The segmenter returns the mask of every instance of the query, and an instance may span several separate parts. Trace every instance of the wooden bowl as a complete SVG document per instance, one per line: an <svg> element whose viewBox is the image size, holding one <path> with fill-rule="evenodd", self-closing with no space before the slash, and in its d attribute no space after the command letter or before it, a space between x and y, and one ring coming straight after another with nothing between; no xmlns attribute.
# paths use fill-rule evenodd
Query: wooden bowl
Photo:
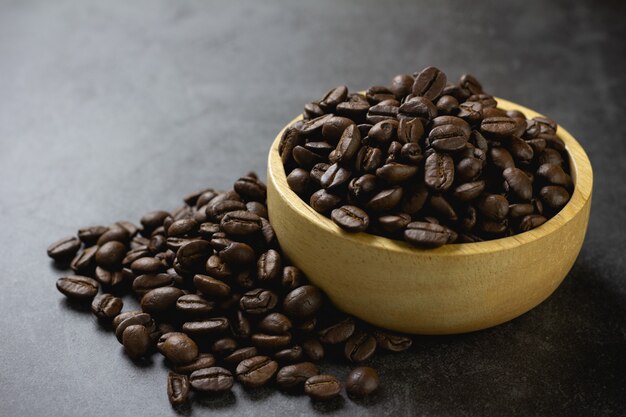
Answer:
<svg viewBox="0 0 626 417"><path fill-rule="evenodd" d="M422 250L403 242L364 233L353 234L345 232L327 218L315 211L289 188L278 151L281 130L268 153L267 200L271 221L284 252L340 309L376 326L407 333L424 334L447 334L467 332L487 328L510 320L528 311L546 299L558 286L569 272L583 244L590 212L593 176L590 162L582 147L566 130L558 126L558 136L566 143L575 189L568 204L554 217L536 229L513 236L485 242L446 245L436 249ZM541 115L527 108L498 98L499 108L522 111L529 119Z"/></svg>

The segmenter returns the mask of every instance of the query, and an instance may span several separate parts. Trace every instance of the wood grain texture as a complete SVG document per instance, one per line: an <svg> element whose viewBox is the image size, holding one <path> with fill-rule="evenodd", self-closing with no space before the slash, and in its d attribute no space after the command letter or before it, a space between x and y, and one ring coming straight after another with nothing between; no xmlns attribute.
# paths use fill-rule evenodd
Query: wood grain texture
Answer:
<svg viewBox="0 0 626 417"><path fill-rule="evenodd" d="M365 233L352 234L344 232L329 219L316 212L289 189L278 153L278 145L282 131L277 136L270 150L268 160L268 205L271 221L285 253L316 285L322 288L339 308L375 325L398 331L419 334L447 334L467 332L490 327L510 320L528 311L543 301L558 287L573 265L583 244L590 213L593 178L591 165L585 151L566 130L559 126L558 135L565 143L569 156L575 188L569 203L554 217L540 227L519 235L485 242L447 245L433 250L422 250L405 243ZM542 115L520 105L498 98L499 108L520 110L529 118Z"/></svg>

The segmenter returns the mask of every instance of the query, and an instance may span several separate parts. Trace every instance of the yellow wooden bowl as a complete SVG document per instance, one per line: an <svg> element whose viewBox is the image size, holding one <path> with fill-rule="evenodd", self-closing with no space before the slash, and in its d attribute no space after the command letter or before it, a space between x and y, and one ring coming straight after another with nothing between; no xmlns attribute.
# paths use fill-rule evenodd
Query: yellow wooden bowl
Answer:
<svg viewBox="0 0 626 417"><path fill-rule="evenodd" d="M510 320L528 311L543 301L557 288L571 268L582 246L589 219L593 179L591 166L585 151L566 130L558 126L558 136L566 143L575 189L568 204L554 217L536 229L518 235L485 242L447 245L433 250L421 250L402 242L364 233L352 234L343 231L329 219L316 212L289 188L278 151L280 132L269 151L267 200L271 221L284 252L342 310L377 326L403 332L421 334L447 334L467 332L490 327ZM521 111L529 118L541 116L534 111L506 100L498 99L500 109Z"/></svg>

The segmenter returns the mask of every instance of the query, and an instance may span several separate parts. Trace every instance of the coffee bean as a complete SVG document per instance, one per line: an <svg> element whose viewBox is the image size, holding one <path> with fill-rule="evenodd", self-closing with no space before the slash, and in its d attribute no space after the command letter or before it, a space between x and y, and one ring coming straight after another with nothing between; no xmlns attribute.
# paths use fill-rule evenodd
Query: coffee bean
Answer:
<svg viewBox="0 0 626 417"><path fill-rule="evenodd" d="M477 208L480 212L490 220L499 221L504 220L508 214L509 207L509 203L505 197L497 194L489 194L478 200Z"/></svg>
<svg viewBox="0 0 626 417"><path fill-rule="evenodd" d="M367 146L363 146L358 152L355 159L355 168L358 172L363 173L370 173L375 171L383 162L383 154L381 150L377 148Z"/></svg>
<svg viewBox="0 0 626 417"><path fill-rule="evenodd" d="M243 360L238 364L236 371L237 379L247 387L252 388L261 386L267 383L275 374L278 368L278 363L265 356L257 356Z"/></svg>
<svg viewBox="0 0 626 417"><path fill-rule="evenodd" d="M296 387L301 387L310 377L320 374L319 368L314 364L310 362L302 362L299 363L283 367L278 372L276 376L276 381L279 386L284 389L290 389Z"/></svg>
<svg viewBox="0 0 626 417"><path fill-rule="evenodd" d="M365 207L370 210L377 212L381 212L390 211L399 204L402 198L403 194L403 189L398 186L382 190L376 194L366 203Z"/></svg>
<svg viewBox="0 0 626 417"><path fill-rule="evenodd" d="M168 375L167 388L168 398L171 404L175 406L181 405L188 401L189 393L189 380L187 376L174 373L170 372Z"/></svg>
<svg viewBox="0 0 626 417"><path fill-rule="evenodd" d="M499 147L493 146L490 150L490 156L491 160L495 166L501 170L504 170L508 168L514 168L515 166L512 155L506 149Z"/></svg>
<svg viewBox="0 0 626 417"><path fill-rule="evenodd" d="M359 367L352 370L348 375L346 379L346 390L349 395L360 398L368 396L377 390L380 384L379 376L375 370L369 367Z"/></svg>
<svg viewBox="0 0 626 417"><path fill-rule="evenodd" d="M115 269L121 267L124 258L126 254L126 248L123 243L116 241L110 241L105 243L97 249L95 256L96 263L97 265L107 269Z"/></svg>
<svg viewBox="0 0 626 417"><path fill-rule="evenodd" d="M347 318L343 320L320 331L319 334L319 338L322 343L331 344L336 344L344 342L354 333L355 329L355 324L353 318Z"/></svg>
<svg viewBox="0 0 626 417"><path fill-rule="evenodd" d="M566 189L560 186L552 185L541 188L540 193L541 199L544 204L553 209L559 209L564 206L569 200L570 196Z"/></svg>
<svg viewBox="0 0 626 417"><path fill-rule="evenodd" d="M392 162L384 165L376 170L376 176L383 179L388 183L393 185L398 184L404 182L408 180L416 175L418 171L418 167L413 165L408 165Z"/></svg>
<svg viewBox="0 0 626 417"><path fill-rule="evenodd" d="M446 85L447 79L446 74L434 67L427 67L420 72L415 78L412 90L413 95L426 97L430 100L434 100L438 98Z"/></svg>
<svg viewBox="0 0 626 417"><path fill-rule="evenodd" d="M337 116L333 116L326 121L322 128L322 135L327 142L332 144L336 144L339 140L347 127L354 124L354 122L348 118L344 117Z"/></svg>
<svg viewBox="0 0 626 417"><path fill-rule="evenodd" d="M369 217L366 212L355 206L345 205L332 211L331 218L335 223L343 229L352 232L361 232L366 230L369 225Z"/></svg>
<svg viewBox="0 0 626 417"><path fill-rule="evenodd" d="M196 288L203 294L212 299L222 299L228 297L231 292L231 287L227 284L219 280L206 275L196 274L193 279L193 282Z"/></svg>
<svg viewBox="0 0 626 417"><path fill-rule="evenodd" d="M142 257L137 259L130 264L130 268L134 273L138 275L147 274L155 274L160 272L164 269L164 265L159 259L151 257Z"/></svg>
<svg viewBox="0 0 626 417"><path fill-rule="evenodd" d="M539 166L536 172L537 176L543 179L549 183L553 185L560 185L566 187L571 185L571 179L567 173L563 169L560 165L547 163Z"/></svg>
<svg viewBox="0 0 626 417"><path fill-rule="evenodd" d="M403 115L412 118L420 118L425 121L429 121L437 116L437 110L435 106L432 101L425 97L417 96L404 102L399 108L399 113Z"/></svg>
<svg viewBox="0 0 626 417"><path fill-rule="evenodd" d="M219 339L213 343L211 347L211 351L215 354L223 357L227 356L237 349L238 345L235 339L228 337L224 337L226 338Z"/></svg>
<svg viewBox="0 0 626 417"><path fill-rule="evenodd" d="M135 325L130 325L124 328L122 335L122 342L127 355L132 359L136 360L144 356L149 350L151 345L150 332L145 326L137 324Z"/></svg>
<svg viewBox="0 0 626 417"><path fill-rule="evenodd" d="M353 160L360 146L361 136L360 138L360 133L356 125L352 124L345 128L338 142L335 152L335 161L346 164Z"/></svg>
<svg viewBox="0 0 626 417"><path fill-rule="evenodd" d="M307 339L302 342L302 348L305 355L311 360L316 362L322 360L324 356L325 351L323 346L318 339Z"/></svg>
<svg viewBox="0 0 626 417"><path fill-rule="evenodd" d="M244 243L238 242L229 242L221 251L220 249L219 255L221 259L230 264L247 264L256 261L256 255L253 248L248 245Z"/></svg>
<svg viewBox="0 0 626 417"><path fill-rule="evenodd" d="M324 375L315 375L306 380L304 387L305 393L310 397L315 400L323 401L331 399L339 395L341 388L341 384L337 378L331 375Z"/></svg>
<svg viewBox="0 0 626 417"><path fill-rule="evenodd" d="M337 162L328 168L321 178L320 183L322 187L331 192L338 189L347 184L352 174L351 171L341 166Z"/></svg>
<svg viewBox="0 0 626 417"><path fill-rule="evenodd" d="M94 273L94 277L100 284L105 285L112 286L116 286L123 282L127 276L123 270L119 271L110 271L100 267L96 267ZM130 275L132 279L132 271Z"/></svg>
<svg viewBox="0 0 626 417"><path fill-rule="evenodd" d="M173 280L172 276L166 273L161 273L159 274L147 274L141 275L135 278L132 285L133 290L137 295L141 297L150 291L157 288L170 286L173 284Z"/></svg>
<svg viewBox="0 0 626 417"><path fill-rule="evenodd" d="M245 199L248 201L250 200L255 201L264 201L266 196L266 186L261 182L258 179L248 176L238 179L234 184L234 190Z"/></svg>
<svg viewBox="0 0 626 417"><path fill-rule="evenodd" d="M141 307L143 311L151 314L164 312L174 307L177 301L184 293L183 291L175 287L168 286L153 289L147 292L141 299Z"/></svg>
<svg viewBox="0 0 626 417"><path fill-rule="evenodd" d="M310 204L312 208L318 212L323 213L329 212L334 208L338 206L341 201L341 197L329 193L325 190L321 189L312 194L310 200Z"/></svg>
<svg viewBox="0 0 626 417"><path fill-rule="evenodd" d="M209 368L215 365L215 359L213 355L209 353L200 353L195 360L187 364L175 366L174 369L177 373L181 374L188 375L200 369Z"/></svg>
<svg viewBox="0 0 626 417"><path fill-rule="evenodd" d="M76 255L81 246L81 240L74 236L70 236L62 239L52 244L47 248L47 255L57 261L69 260Z"/></svg>
<svg viewBox="0 0 626 417"><path fill-rule="evenodd" d="M192 321L183 323L182 328L185 333L192 335L215 335L220 334L228 330L229 326L229 322L227 318L223 317L218 317L216 318L212 318L199 321Z"/></svg>
<svg viewBox="0 0 626 417"><path fill-rule="evenodd" d="M283 363L292 363L297 362L301 360L303 356L303 350L301 346L297 345L290 348L279 351L274 354L274 359Z"/></svg>
<svg viewBox="0 0 626 417"><path fill-rule="evenodd" d="M230 391L234 383L234 379L231 372L226 369L219 367L208 367L210 368L205 368L194 371L189 377L190 384L194 389L198 391L216 394Z"/></svg>
<svg viewBox="0 0 626 417"><path fill-rule="evenodd" d="M533 229L538 227L547 221L545 217L541 215L532 215L532 214L524 217L520 223L519 230L523 232Z"/></svg>
<svg viewBox="0 0 626 417"><path fill-rule="evenodd" d="M347 86L339 86L332 89L326 93L320 101L319 105L323 110L332 112L336 107L340 103L346 100L348 92Z"/></svg>
<svg viewBox="0 0 626 417"><path fill-rule="evenodd" d="M401 214L396 214L380 216L377 220L377 224L382 230L392 233L405 228L411 221L411 216L405 213L399 213Z"/></svg>
<svg viewBox="0 0 626 417"><path fill-rule="evenodd" d="M264 314L273 309L276 305L278 300L276 295L271 291L260 288L245 293L240 300L240 308L245 312L249 314Z"/></svg>
<svg viewBox="0 0 626 417"><path fill-rule="evenodd" d="M197 358L198 354L198 347L193 340L183 333L174 333L172 334L164 334L157 345L158 350L170 361L176 365L180 365L189 364Z"/></svg>
<svg viewBox="0 0 626 417"><path fill-rule="evenodd" d="M454 170L454 161L448 154L433 153L426 159L425 166L425 184L431 189L439 191L444 191L451 187L455 173Z"/></svg>
<svg viewBox="0 0 626 417"><path fill-rule="evenodd" d="M482 181L477 181L465 183L458 186L454 189L453 194L455 197L461 201L470 201L476 199L484 191L485 187L485 182L481 180Z"/></svg>
<svg viewBox="0 0 626 417"><path fill-rule="evenodd" d="M435 248L444 245L450 240L451 236L449 229L440 225L423 222L413 222L408 224L404 234L405 240L416 246L426 248Z"/></svg>
<svg viewBox="0 0 626 417"><path fill-rule="evenodd" d="M373 336L357 330L346 342L344 353L346 358L353 362L361 362L367 360L375 353L376 347L376 341Z"/></svg>
<svg viewBox="0 0 626 417"><path fill-rule="evenodd" d="M91 307L92 312L100 319L111 319L118 315L121 311L123 306L123 302L121 298L116 297L110 294L100 294L95 297L92 302Z"/></svg>
<svg viewBox="0 0 626 417"><path fill-rule="evenodd" d="M400 352L408 349L412 345L412 341L410 337L390 333L383 331L379 330L372 333L377 342L377 346L386 350L394 352Z"/></svg>
<svg viewBox="0 0 626 417"><path fill-rule="evenodd" d="M208 301L201 296L196 294L186 294L178 298L175 305L177 310L189 316L202 316L207 314L213 311L214 307L214 303Z"/></svg>
<svg viewBox="0 0 626 417"><path fill-rule="evenodd" d="M251 333L251 327L250 322L247 318L242 311L238 310L235 315L234 319L230 321L231 333L236 337L242 339L246 339L250 337Z"/></svg>
<svg viewBox="0 0 626 417"><path fill-rule="evenodd" d="M287 316L300 319L310 317L317 313L322 303L322 295L319 289L311 285L304 285L293 290L286 295L283 304L283 309Z"/></svg>
<svg viewBox="0 0 626 417"><path fill-rule="evenodd" d="M287 182L289 186L292 190L298 194L304 194L308 191L311 181L309 172L304 169L300 168L295 168L287 177Z"/></svg>
<svg viewBox="0 0 626 417"><path fill-rule="evenodd" d="M93 299L97 293L99 288L98 282L91 278L83 276L68 276L57 279L56 288L67 297L70 299L81 301Z"/></svg>
<svg viewBox="0 0 626 417"><path fill-rule="evenodd" d="M481 132L487 136L496 139L506 139L515 133L517 125L514 119L504 116L506 117L489 117L482 120L480 127Z"/></svg>
<svg viewBox="0 0 626 417"><path fill-rule="evenodd" d="M78 237L86 246L90 246L96 244L97 240L109 229L105 226L100 225L90 226L91 227L82 228L78 230Z"/></svg>
<svg viewBox="0 0 626 417"><path fill-rule="evenodd" d="M513 193L520 199L524 201L529 201L532 197L533 190L531 179L521 170L517 168L506 168L502 174L505 180L505 187Z"/></svg>
<svg viewBox="0 0 626 417"><path fill-rule="evenodd" d="M292 326L292 324L288 317L280 313L271 313L262 319L258 324L259 329L270 334L280 335L284 334L290 330Z"/></svg>
<svg viewBox="0 0 626 417"><path fill-rule="evenodd" d="M199 226L198 222L192 218L186 218L174 221L167 229L167 237L182 237L190 235L194 233L198 230Z"/></svg>
<svg viewBox="0 0 626 417"><path fill-rule="evenodd" d="M119 318L119 316L115 317L114 320L115 331L116 337L120 343L123 343L123 334L126 328L135 325L140 325L146 327L149 331L154 326L154 322L149 314L141 312L139 312L119 321L119 323L115 326L115 320Z"/></svg>
<svg viewBox="0 0 626 417"><path fill-rule="evenodd" d="M293 266L285 266L283 269L281 283L282 286L289 289L295 289L301 285L302 275L301 271L297 268Z"/></svg>
<svg viewBox="0 0 626 417"><path fill-rule="evenodd" d="M251 341L253 345L260 349L267 350L276 350L284 348L290 344L292 339L291 334L288 333L279 335L271 335L258 333L251 336Z"/></svg>
<svg viewBox="0 0 626 417"><path fill-rule="evenodd" d="M528 163L532 160L534 155L534 151L530 144L526 143L524 140L514 135L509 137L507 141L506 146L509 151L513 157L519 161L523 162Z"/></svg>
<svg viewBox="0 0 626 417"><path fill-rule="evenodd" d="M429 133L428 139L431 146L438 151L449 152L457 151L463 149L466 145L468 136L462 127L452 124L448 124L435 127Z"/></svg>

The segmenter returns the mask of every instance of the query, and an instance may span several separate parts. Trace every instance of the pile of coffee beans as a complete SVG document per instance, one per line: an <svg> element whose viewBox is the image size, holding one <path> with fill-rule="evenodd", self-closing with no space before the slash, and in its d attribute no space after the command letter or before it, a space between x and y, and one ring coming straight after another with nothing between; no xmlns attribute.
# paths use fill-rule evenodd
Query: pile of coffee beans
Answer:
<svg viewBox="0 0 626 417"><path fill-rule="evenodd" d="M185 404L191 395L214 395L229 392L236 380L250 389L272 383L284 390L304 392L315 400L326 400L339 396L344 384L335 376L322 373L323 358L338 355L351 363L364 363L379 350L395 352L406 350L413 343L409 337L373 328L335 309L320 290L309 282L298 268L289 264L282 253L267 215L265 186L252 172L236 181L233 190L224 192L206 189L185 197L183 206L171 212L158 210L145 214L138 225L123 220L108 226L93 226L79 230L77 235L60 240L48 247L48 255L60 264L68 265L75 274L57 279L57 289L75 303L90 303L93 314L105 325L110 327L130 358L140 361L159 351L171 369L167 381L167 392L172 405ZM350 396L361 397L369 395L379 387L377 372L370 367L357 367L345 378L345 389ZM141 309L124 311L122 296L133 293L140 302Z"/></svg>
<svg viewBox="0 0 626 417"><path fill-rule="evenodd" d="M431 248L454 242L463 243L494 239L528 231L541 225L566 205L573 189L564 143L557 135L557 123L546 118L527 119L522 112L499 109L494 97L484 92L480 83L472 75L463 75L457 83L449 83L446 75L437 68L427 67L419 73L396 75L389 86L372 86L363 94L349 92L346 86L333 87L320 100L305 104L303 118L285 130L280 142L279 151L291 189L316 211L330 217L338 226L350 232L367 232L396 239L403 239L419 247Z"/></svg>

